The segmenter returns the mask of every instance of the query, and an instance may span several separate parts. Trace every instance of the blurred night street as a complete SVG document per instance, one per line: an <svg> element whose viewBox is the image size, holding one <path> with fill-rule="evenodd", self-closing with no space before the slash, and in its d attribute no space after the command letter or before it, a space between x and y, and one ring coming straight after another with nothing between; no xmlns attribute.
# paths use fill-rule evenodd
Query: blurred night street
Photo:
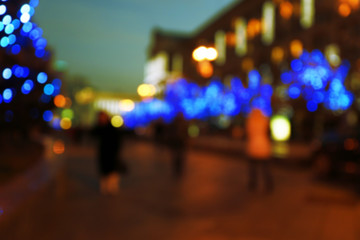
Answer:
<svg viewBox="0 0 360 240"><path fill-rule="evenodd" d="M311 172L301 167L290 167L274 164L275 189L271 195L260 191L248 192L246 188L247 164L243 156L230 156L215 152L193 149L189 150L186 156L186 165L183 177L175 178L171 173L170 153L165 149L160 149L150 142L130 140L125 143L123 156L129 167L128 174L122 178L120 192L118 196L104 196L99 194L93 146L89 143L85 145L71 144L61 166L54 180L49 184L28 203L22 214L14 218L1 233L2 239L161 239L297 239L301 240L306 239L359 239L360 199L351 191L314 180Z"/></svg>
<svg viewBox="0 0 360 240"><path fill-rule="evenodd" d="M130 0L0 0L0 240L317 240L360 240L360 0L198 0L194 1Z"/></svg>

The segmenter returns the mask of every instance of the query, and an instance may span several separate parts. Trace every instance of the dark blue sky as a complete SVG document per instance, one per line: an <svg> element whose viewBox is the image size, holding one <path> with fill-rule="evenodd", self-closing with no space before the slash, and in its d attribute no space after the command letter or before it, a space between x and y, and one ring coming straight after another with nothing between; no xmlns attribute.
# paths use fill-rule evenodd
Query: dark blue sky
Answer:
<svg viewBox="0 0 360 240"><path fill-rule="evenodd" d="M104 91L135 93L137 87L143 80L143 71L146 58L146 53L150 40L150 33L154 26L158 26L164 29L179 31L191 32L195 30L218 12L235 0L123 0L40 0L33 19L44 31L44 35L50 45L55 51L55 59L67 61L68 65L68 71L70 75L80 75L86 77L90 83Z"/></svg>

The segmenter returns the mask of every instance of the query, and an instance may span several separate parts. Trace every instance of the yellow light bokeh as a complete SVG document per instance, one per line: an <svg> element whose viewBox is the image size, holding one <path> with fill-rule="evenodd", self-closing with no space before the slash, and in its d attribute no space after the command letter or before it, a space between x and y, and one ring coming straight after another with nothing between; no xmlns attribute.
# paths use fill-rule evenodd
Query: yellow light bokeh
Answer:
<svg viewBox="0 0 360 240"><path fill-rule="evenodd" d="M343 17L346 17L350 15L351 14L351 10L350 6L346 3L343 3L339 5L338 10L339 14Z"/></svg>
<svg viewBox="0 0 360 240"><path fill-rule="evenodd" d="M94 100L94 93L92 89L93 88L87 87L79 91L75 94L75 100L80 104L87 104Z"/></svg>
<svg viewBox="0 0 360 240"><path fill-rule="evenodd" d="M62 118L60 122L60 126L63 130L67 130L71 128L72 124L72 123L71 119L67 118Z"/></svg>
<svg viewBox="0 0 360 240"><path fill-rule="evenodd" d="M293 12L293 7L292 3L291 3L287 1L280 3L280 14L284 19L288 19L292 16Z"/></svg>
<svg viewBox="0 0 360 240"><path fill-rule="evenodd" d="M208 47L202 46L200 46L194 50L192 55L194 60L200 62L206 60L212 61L216 59L218 57L218 53L216 49L212 47L206 48Z"/></svg>
<svg viewBox="0 0 360 240"><path fill-rule="evenodd" d="M272 138L276 141L285 141L289 139L291 134L291 127L289 119L283 116L277 115L276 115L271 118L270 123L271 134Z"/></svg>
<svg viewBox="0 0 360 240"><path fill-rule="evenodd" d="M118 128L122 126L124 122L122 117L118 115L116 115L111 118L111 123L113 127Z"/></svg>
<svg viewBox="0 0 360 240"><path fill-rule="evenodd" d="M218 53L216 49L212 47L209 47L207 50L207 57L206 57L209 61L213 61L214 60L218 57Z"/></svg>
<svg viewBox="0 0 360 240"><path fill-rule="evenodd" d="M153 97L155 95L156 91L156 90L155 86L154 86L150 84L142 84L138 86L137 91L139 95L139 96L144 97Z"/></svg>
<svg viewBox="0 0 360 240"><path fill-rule="evenodd" d="M123 111L127 112L132 111L135 107L135 103L130 99L124 99L119 102L119 107L121 111Z"/></svg>
<svg viewBox="0 0 360 240"><path fill-rule="evenodd" d="M207 48L205 46L201 46L197 48L193 51L193 55L192 55L194 60L197 61L201 61L205 59L207 54L206 55L207 51Z"/></svg>
<svg viewBox="0 0 360 240"><path fill-rule="evenodd" d="M60 94L56 96L55 96L54 100L54 104L56 107L63 108L66 104L66 100L64 96Z"/></svg>
<svg viewBox="0 0 360 240"><path fill-rule="evenodd" d="M301 41L299 40L293 40L292 42L291 40L290 47L290 51L293 57L298 58L302 54L303 50L303 45Z"/></svg>

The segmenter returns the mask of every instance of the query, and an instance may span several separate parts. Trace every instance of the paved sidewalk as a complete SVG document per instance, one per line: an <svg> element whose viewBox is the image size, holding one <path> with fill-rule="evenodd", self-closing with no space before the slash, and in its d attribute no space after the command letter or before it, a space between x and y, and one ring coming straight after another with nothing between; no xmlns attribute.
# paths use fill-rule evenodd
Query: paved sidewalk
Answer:
<svg viewBox="0 0 360 240"><path fill-rule="evenodd" d="M291 170L277 166L272 167L275 180L275 191L271 194L265 194L261 191L253 192L246 191L247 164L242 158L200 150L191 150L187 153L186 172L182 178L176 179L171 174L171 154L165 149L160 149L148 142L139 142L131 141L125 145L123 157L128 162L130 173L123 177L119 196L103 196L99 194L95 160L95 152L93 147L70 146L65 169L49 187L42 193L38 200L14 220L9 228L0 233L2 239L75 239L167 239L213 239L302 240L306 239L327 240L337 239L347 240L360 239L360 208L358 197L349 191L313 181L310 172L303 170Z"/></svg>

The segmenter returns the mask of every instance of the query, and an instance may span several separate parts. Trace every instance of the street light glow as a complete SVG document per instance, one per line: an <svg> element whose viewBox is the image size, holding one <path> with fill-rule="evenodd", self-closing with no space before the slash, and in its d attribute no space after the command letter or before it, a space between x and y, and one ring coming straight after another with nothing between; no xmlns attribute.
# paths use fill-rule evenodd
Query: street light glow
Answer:
<svg viewBox="0 0 360 240"><path fill-rule="evenodd" d="M139 96L144 97L153 97L155 95L156 91L156 90L155 86L154 86L150 84L142 84L138 86L137 91L139 95Z"/></svg>
<svg viewBox="0 0 360 240"><path fill-rule="evenodd" d="M208 48L204 46L200 46L194 50L192 55L194 60L199 62L205 60L212 61L218 58L218 52L215 48L211 47Z"/></svg>
<svg viewBox="0 0 360 240"><path fill-rule="evenodd" d="M270 123L271 135L274 140L279 141L285 141L289 139L290 137L291 130L290 123L289 119L284 116L276 115L271 118Z"/></svg>

